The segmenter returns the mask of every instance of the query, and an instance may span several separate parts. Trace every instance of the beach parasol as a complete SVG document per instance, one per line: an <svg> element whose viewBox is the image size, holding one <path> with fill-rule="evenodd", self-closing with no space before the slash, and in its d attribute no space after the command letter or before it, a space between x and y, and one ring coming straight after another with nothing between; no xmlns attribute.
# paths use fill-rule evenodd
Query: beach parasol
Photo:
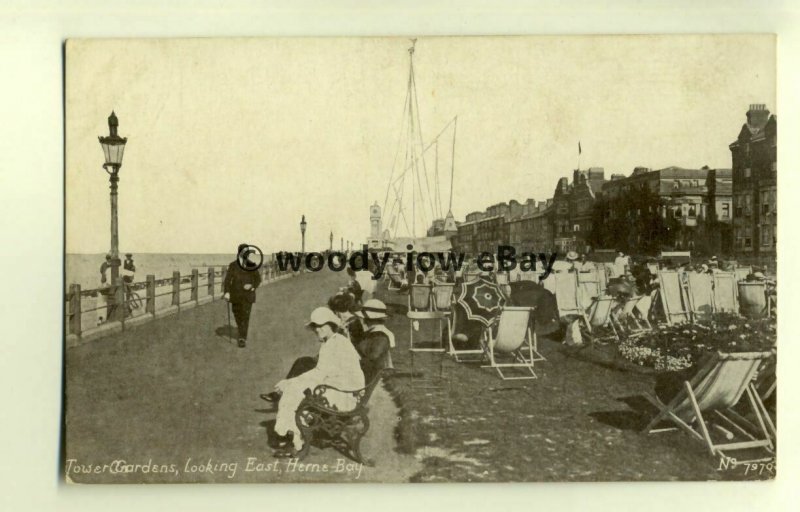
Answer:
<svg viewBox="0 0 800 512"><path fill-rule="evenodd" d="M463 283L457 301L462 307L466 313L468 320L474 320L479 322L486 326L490 326L495 316L499 314L506 301L505 297L497 285L481 278L470 282Z"/></svg>

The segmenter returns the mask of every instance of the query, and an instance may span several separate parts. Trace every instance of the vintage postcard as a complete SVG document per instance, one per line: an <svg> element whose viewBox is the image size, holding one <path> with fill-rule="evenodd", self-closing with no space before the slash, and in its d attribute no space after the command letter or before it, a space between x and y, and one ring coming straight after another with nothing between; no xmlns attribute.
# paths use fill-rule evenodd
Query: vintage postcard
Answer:
<svg viewBox="0 0 800 512"><path fill-rule="evenodd" d="M166 39L69 40L66 44L66 239L64 300L65 358L63 477L70 483L501 482L692 480L764 480L776 477L776 334L777 128L775 36L767 35Z"/></svg>

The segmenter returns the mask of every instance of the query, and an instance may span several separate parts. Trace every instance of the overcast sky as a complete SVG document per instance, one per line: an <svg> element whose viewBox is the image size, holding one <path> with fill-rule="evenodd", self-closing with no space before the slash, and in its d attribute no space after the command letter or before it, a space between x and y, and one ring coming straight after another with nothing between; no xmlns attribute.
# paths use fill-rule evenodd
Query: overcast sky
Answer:
<svg viewBox="0 0 800 512"><path fill-rule="evenodd" d="M307 250L327 248L329 233L360 243L369 235L369 205L383 202L398 139L408 76L408 38L354 39L235 39L72 41L67 45L67 157L66 162L67 252L97 253L109 250L109 189L97 136L108 134L107 118L113 108L119 117L119 134L129 138L120 175L120 248L122 252L228 253L243 241L259 245L265 252L300 249L300 215L307 215ZM610 173L630 173L635 166L731 167L728 144L736 138L750 103L764 103L775 112L775 44L772 36L630 36L622 37L458 38L419 38L414 57L422 133L427 142L457 114L453 211L456 219L500 201L550 198L559 177L570 176L577 163L577 143L582 141L581 167L600 166ZM447 206L450 158L440 146L440 169L443 203Z"/></svg>

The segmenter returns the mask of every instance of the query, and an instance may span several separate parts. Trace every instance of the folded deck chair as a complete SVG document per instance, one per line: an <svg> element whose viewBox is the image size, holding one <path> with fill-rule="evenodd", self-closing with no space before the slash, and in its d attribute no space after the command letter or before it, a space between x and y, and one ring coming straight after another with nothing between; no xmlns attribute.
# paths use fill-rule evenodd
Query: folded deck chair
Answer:
<svg viewBox="0 0 800 512"><path fill-rule="evenodd" d="M741 314L749 318L761 318L766 317L768 313L766 289L766 283L757 281L751 282L742 281L738 283L738 291Z"/></svg>
<svg viewBox="0 0 800 512"><path fill-rule="evenodd" d="M738 313L738 306L736 282L735 276L733 272L715 272L712 274L713 284L713 290L714 306L715 312L725 312Z"/></svg>
<svg viewBox="0 0 800 512"><path fill-rule="evenodd" d="M769 452L769 456L757 460L770 460L774 455L774 446L768 433L763 414L763 403L753 387L753 380L760 365L771 356L771 352L732 353L728 354L718 352L709 358L690 381L684 381L684 388L666 405L653 395L645 394L645 397L660 410L645 428L644 432L653 433L680 428L693 438L705 444L712 456L727 457L726 452L743 449L764 448ZM748 440L732 442L717 442L711 438L708 422L712 419L721 421L720 426L724 425ZM732 409L746 393L751 410L758 424L754 425ZM674 423L676 427L666 428L655 428L664 420Z"/></svg>
<svg viewBox="0 0 800 512"><path fill-rule="evenodd" d="M668 324L688 322L690 318L689 310L686 299L680 273L677 271L663 270L658 273L660 301Z"/></svg>
<svg viewBox="0 0 800 512"><path fill-rule="evenodd" d="M494 368L502 380L533 379L537 377L534 371L534 362L546 360L538 351L536 337L530 327L533 309L526 307L505 307L497 318L493 325L484 329L483 343L489 363L486 367ZM521 370L524 374L515 376L505 375L504 370L509 373L515 369ZM496 335L493 328L496 324Z"/></svg>
<svg viewBox="0 0 800 512"><path fill-rule="evenodd" d="M711 276L707 273L689 272L688 275L687 293L691 314L692 320L696 321L701 318L710 316L714 312L713 283Z"/></svg>

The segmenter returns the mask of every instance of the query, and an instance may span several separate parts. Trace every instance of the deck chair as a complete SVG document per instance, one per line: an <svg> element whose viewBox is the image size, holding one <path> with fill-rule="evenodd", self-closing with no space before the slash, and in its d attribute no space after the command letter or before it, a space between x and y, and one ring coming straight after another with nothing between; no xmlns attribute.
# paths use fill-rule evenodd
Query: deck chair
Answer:
<svg viewBox="0 0 800 512"><path fill-rule="evenodd" d="M744 281L748 275L752 274L752 267L748 266L743 266L741 267L736 267L734 271L736 282Z"/></svg>
<svg viewBox="0 0 800 512"><path fill-rule="evenodd" d="M450 325L449 318L442 312L433 310L435 304L432 298L432 286L424 284L413 284L409 289L407 317L410 325L409 333L409 351L434 351L439 352L445 350L444 341L441 336L443 329L443 324L447 324L445 332L450 336ZM419 339L424 331L430 331L432 325L436 327L435 336L424 336L425 339ZM421 332L417 336L417 341L415 346L415 332ZM428 346L435 343L434 347Z"/></svg>
<svg viewBox="0 0 800 512"><path fill-rule="evenodd" d="M449 347L447 353L450 356L457 362L461 363L466 362L475 362L482 361L485 356L485 352L482 346L478 348L471 348L457 349L453 343L452 336L449 339ZM453 326L457 325L457 316L459 313L459 306L455 304L452 309L451 324Z"/></svg>
<svg viewBox="0 0 800 512"><path fill-rule="evenodd" d="M451 332L453 328L453 320L454 316L452 308L454 284L452 283L436 283L432 292L432 302L434 311L440 312L447 318Z"/></svg>
<svg viewBox="0 0 800 512"><path fill-rule="evenodd" d="M692 320L696 321L700 318L710 316L714 311L713 284L711 276L707 273L689 272L688 277L687 294Z"/></svg>
<svg viewBox="0 0 800 512"><path fill-rule="evenodd" d="M547 277L544 281L546 290L548 287L548 281L552 282L553 292L556 297L556 303L559 317L578 316L582 321L581 327L591 336L592 331L592 327L586 314L586 310L582 306L578 297L578 281L577 272L555 272Z"/></svg>
<svg viewBox="0 0 800 512"><path fill-rule="evenodd" d="M533 379L537 377L534 371L534 362L546 360L538 351L536 337L530 327L533 309L526 307L505 307L492 325L484 329L483 346L490 364L483 366L494 368L502 380ZM522 375L510 376L503 372L512 372L515 369L522 371ZM496 335L493 328L495 324L497 328Z"/></svg>
<svg viewBox="0 0 800 512"><path fill-rule="evenodd" d="M650 273L654 275L658 275L659 267L657 263L647 263L646 266Z"/></svg>
<svg viewBox="0 0 800 512"><path fill-rule="evenodd" d="M596 297L589 309L588 316L589 323L592 327L592 335L589 342L602 342L608 340L620 340L619 330L612 315L613 308L616 303L613 297L606 295ZM610 329L611 334L604 336L599 335L600 329Z"/></svg>
<svg viewBox="0 0 800 512"><path fill-rule="evenodd" d="M588 310L592 305L595 299L600 296L602 292L601 285L597 270L592 270L588 271L582 271L577 273L577 277L579 290L579 301L584 310Z"/></svg>
<svg viewBox="0 0 800 512"><path fill-rule="evenodd" d="M690 316L686 301L679 271L663 270L658 272L658 278L660 285L659 292L659 296L663 309L668 324L689 322Z"/></svg>
<svg viewBox="0 0 800 512"><path fill-rule="evenodd" d="M733 272L715 272L712 274L713 284L713 290L714 306L715 312L725 312L738 313L739 309L738 307L737 292L735 276Z"/></svg>
<svg viewBox="0 0 800 512"><path fill-rule="evenodd" d="M576 315L582 319L587 330L591 333L591 327L585 310L580 303L579 298L577 273L573 272L557 272L548 277L549 280L552 276L557 305L560 317Z"/></svg>
<svg viewBox="0 0 800 512"><path fill-rule="evenodd" d="M776 356L766 360L759 369L753 385L760 399L759 403L762 408L762 413L768 430L774 443L776 440L776 428L771 416L764 405L764 401L771 397L776 390L777 386L776 369Z"/></svg>
<svg viewBox="0 0 800 512"><path fill-rule="evenodd" d="M431 311L432 307L431 296L431 286L426 284L412 284L409 289L408 300L408 311Z"/></svg>
<svg viewBox="0 0 800 512"><path fill-rule="evenodd" d="M650 296L638 296L628 298L622 306L616 320L622 331L629 337L635 337L649 332L651 329L649 322L645 320L645 326L636 315L637 310L641 313L638 306L641 301L647 301Z"/></svg>
<svg viewBox="0 0 800 512"><path fill-rule="evenodd" d="M407 281L401 278L401 275L397 272L393 270L388 270L386 274L389 280L388 289L390 291L400 291L404 289L407 285Z"/></svg>
<svg viewBox="0 0 800 512"><path fill-rule="evenodd" d="M761 318L766 317L768 313L766 289L766 283L757 281L751 282L742 281L738 283L738 288L739 302L741 310L741 314L749 318Z"/></svg>
<svg viewBox="0 0 800 512"><path fill-rule="evenodd" d="M759 367L772 354L767 352L733 353L729 354L718 352L709 358L692 379L684 382L684 388L666 405L653 395L645 394L645 398L660 410L644 429L645 433L654 433L681 428L693 438L705 444L712 456L727 457L726 452L744 449L763 448L770 452L769 456L758 460L771 460L774 455L774 445L771 440L763 416L763 403L753 387L753 380ZM712 417L742 436L748 440L733 442L714 442L707 424ZM758 425L754 425L732 409L745 394ZM676 427L656 428L664 419L674 423Z"/></svg>

